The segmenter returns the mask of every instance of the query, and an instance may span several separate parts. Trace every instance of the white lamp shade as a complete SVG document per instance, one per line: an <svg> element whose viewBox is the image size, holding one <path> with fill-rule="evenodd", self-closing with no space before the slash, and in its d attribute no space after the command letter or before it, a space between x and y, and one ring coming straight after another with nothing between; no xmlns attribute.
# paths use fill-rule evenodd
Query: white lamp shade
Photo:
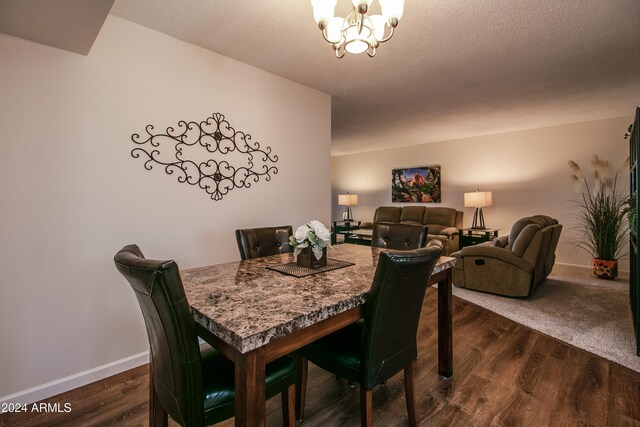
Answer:
<svg viewBox="0 0 640 427"><path fill-rule="evenodd" d="M385 19L387 21L392 18L396 18L399 22L403 14L404 6L404 0L379 0L380 5L382 10L382 15Z"/></svg>
<svg viewBox="0 0 640 427"><path fill-rule="evenodd" d="M342 194L338 196L338 205L345 206L354 206L358 204L358 195L346 194Z"/></svg>
<svg viewBox="0 0 640 427"><path fill-rule="evenodd" d="M311 0L311 2L313 9L314 18L317 24L321 21L328 22L334 15L337 0Z"/></svg>
<svg viewBox="0 0 640 427"><path fill-rule="evenodd" d="M484 207L492 206L492 192L483 192L477 191L475 192L464 193L464 206L467 207L481 208Z"/></svg>

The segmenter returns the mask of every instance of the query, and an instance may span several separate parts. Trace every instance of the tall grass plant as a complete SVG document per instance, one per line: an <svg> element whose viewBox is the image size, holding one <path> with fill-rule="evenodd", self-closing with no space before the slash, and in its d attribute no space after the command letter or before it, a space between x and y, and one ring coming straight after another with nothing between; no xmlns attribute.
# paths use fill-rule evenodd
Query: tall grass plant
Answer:
<svg viewBox="0 0 640 427"><path fill-rule="evenodd" d="M618 188L618 174L624 171L628 171L628 159L611 177L610 170L610 163L595 155L591 163L593 174L591 183L583 173L579 165L573 161L568 161L572 172L571 177L577 192L581 194L581 199L576 204L579 210L578 216L579 222L577 228L583 237L574 243L591 254L595 258L602 260L618 260L626 248L628 240L628 224L627 215L630 210L629 195Z"/></svg>

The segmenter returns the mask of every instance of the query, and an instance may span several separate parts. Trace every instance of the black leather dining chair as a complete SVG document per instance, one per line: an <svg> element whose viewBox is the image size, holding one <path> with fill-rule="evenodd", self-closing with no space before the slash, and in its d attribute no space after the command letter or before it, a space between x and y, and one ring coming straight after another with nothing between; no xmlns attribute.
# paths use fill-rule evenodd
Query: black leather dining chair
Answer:
<svg viewBox="0 0 640 427"><path fill-rule="evenodd" d="M417 225L393 223L375 223L373 229L371 246L389 249L402 250L410 250L424 247L426 242L428 227L423 225Z"/></svg>
<svg viewBox="0 0 640 427"><path fill-rule="evenodd" d="M236 238L242 261L243 260L262 257L277 254L293 252L293 247L289 244L289 238L293 235L292 226L288 225L287 226L265 227L260 228L240 229L235 231Z"/></svg>
<svg viewBox="0 0 640 427"><path fill-rule="evenodd" d="M366 304L364 318L310 344L298 350L298 374L296 410L297 419L301 420L304 413L308 361L340 377L360 384L361 407L361 425L372 426L372 390L377 385L383 383L400 371L404 371L405 393L409 422L412 427L416 425L414 390L414 373L417 350L416 336L425 292L432 271L442 251L442 245L439 241L424 248L408 251L381 251L378 263Z"/></svg>
<svg viewBox="0 0 640 427"><path fill-rule="evenodd" d="M205 426L234 416L235 393L234 388L235 368L234 363L208 345L199 346L194 320L188 304L177 264L173 260L163 261L145 259L137 245L127 245L114 256L116 268L127 280L134 291L144 318L150 345L150 425L167 425L167 414L181 426ZM268 364L266 368L266 398L282 393L284 425L294 427L293 391L296 375L295 359L285 356Z"/></svg>

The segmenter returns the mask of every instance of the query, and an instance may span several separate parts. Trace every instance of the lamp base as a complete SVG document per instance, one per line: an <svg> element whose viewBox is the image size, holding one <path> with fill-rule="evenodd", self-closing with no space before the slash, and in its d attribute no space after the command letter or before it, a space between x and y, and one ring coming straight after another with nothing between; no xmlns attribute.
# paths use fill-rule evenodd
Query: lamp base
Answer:
<svg viewBox="0 0 640 427"><path fill-rule="evenodd" d="M352 207L348 206L343 213L343 221L348 222L353 221L351 208Z"/></svg>
<svg viewBox="0 0 640 427"><path fill-rule="evenodd" d="M474 215L471 229L482 230L486 229L486 228L483 215L482 208L475 208L474 213Z"/></svg>

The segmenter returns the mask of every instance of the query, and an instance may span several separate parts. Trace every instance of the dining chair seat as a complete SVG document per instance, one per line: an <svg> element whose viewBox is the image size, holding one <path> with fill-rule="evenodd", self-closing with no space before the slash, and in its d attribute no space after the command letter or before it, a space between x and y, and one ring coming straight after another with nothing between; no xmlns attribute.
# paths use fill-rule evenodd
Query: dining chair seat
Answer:
<svg viewBox="0 0 640 427"><path fill-rule="evenodd" d="M234 416L235 394L234 381L234 363L209 345L203 344L201 348L202 372L204 399L204 415L205 425L209 425ZM265 375L266 391L266 398L268 399L280 393L291 385L295 383L295 360L291 357L286 356L278 359L268 364Z"/></svg>
<svg viewBox="0 0 640 427"><path fill-rule="evenodd" d="M301 354L312 355L311 359L313 363L321 368L334 374L338 377L348 379L352 381L359 381L360 377L362 360L361 353L362 338L365 324L364 319L340 329L339 333L334 333L324 337L305 346Z"/></svg>

